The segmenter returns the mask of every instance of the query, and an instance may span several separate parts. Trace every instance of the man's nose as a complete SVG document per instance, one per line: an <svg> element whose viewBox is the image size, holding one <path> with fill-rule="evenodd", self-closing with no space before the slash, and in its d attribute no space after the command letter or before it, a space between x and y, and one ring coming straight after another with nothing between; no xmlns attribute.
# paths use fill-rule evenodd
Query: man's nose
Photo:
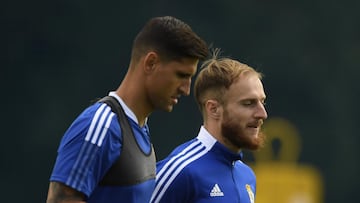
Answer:
<svg viewBox="0 0 360 203"><path fill-rule="evenodd" d="M190 90L191 92L190 88L191 84L191 79L189 79L185 81L181 84L180 88L181 94L186 96L190 95Z"/></svg>
<svg viewBox="0 0 360 203"><path fill-rule="evenodd" d="M255 117L256 116L257 118L266 119L268 117L267 112L265 108L264 104L261 103L257 109Z"/></svg>

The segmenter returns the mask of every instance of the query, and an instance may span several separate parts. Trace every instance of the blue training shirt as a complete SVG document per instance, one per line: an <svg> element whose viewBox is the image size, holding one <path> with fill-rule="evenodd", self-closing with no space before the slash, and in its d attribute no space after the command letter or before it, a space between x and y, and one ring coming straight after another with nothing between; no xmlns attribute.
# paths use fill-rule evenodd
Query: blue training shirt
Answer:
<svg viewBox="0 0 360 203"><path fill-rule="evenodd" d="M232 152L213 138L204 127L201 127L199 134L196 138L185 143L176 148L169 156L157 163L157 173L155 189L150 203L185 203L224 203L254 203L254 199L256 186L256 180L255 175L251 168L241 161L241 154L237 154Z"/></svg>
<svg viewBox="0 0 360 203"><path fill-rule="evenodd" d="M86 195L88 203L100 203L98 202L115 203L123 202L130 203L140 203L149 202L155 184L155 180L151 179L136 185L126 186L99 186L98 184L107 171L120 156L122 136L117 116L106 103L95 103L83 111L75 120L65 133L60 143L57 157L50 180L63 183ZM112 91L109 95L114 97L119 101L123 108L133 131L136 140L141 148L145 153L149 153L151 149L150 138L147 123L142 127L139 126L135 115L115 93Z"/></svg>

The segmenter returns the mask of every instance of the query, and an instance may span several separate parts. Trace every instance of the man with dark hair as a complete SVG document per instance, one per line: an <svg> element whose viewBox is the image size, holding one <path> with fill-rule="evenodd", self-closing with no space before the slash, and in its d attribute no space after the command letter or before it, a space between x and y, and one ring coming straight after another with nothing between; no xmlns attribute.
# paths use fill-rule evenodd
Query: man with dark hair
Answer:
<svg viewBox="0 0 360 203"><path fill-rule="evenodd" d="M155 157L150 138L147 120L150 114L157 109L171 112L181 95L189 95L190 91L191 79L196 73L199 60L206 59L208 52L207 45L187 24L173 17L165 16L150 19L136 37L133 44L131 58L128 71L117 90L111 92L105 97L83 111L75 120L65 133L60 144L57 157L50 180L47 203L90 203L139 202L144 203L149 201L155 185Z"/></svg>

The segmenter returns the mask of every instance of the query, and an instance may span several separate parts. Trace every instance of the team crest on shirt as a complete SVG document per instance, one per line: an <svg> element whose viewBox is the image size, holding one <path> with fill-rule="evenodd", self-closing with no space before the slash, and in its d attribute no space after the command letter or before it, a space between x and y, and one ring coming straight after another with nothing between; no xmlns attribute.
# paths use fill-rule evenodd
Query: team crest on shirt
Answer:
<svg viewBox="0 0 360 203"><path fill-rule="evenodd" d="M249 184L246 184L246 189L248 193L249 197L251 203L254 203L254 194Z"/></svg>

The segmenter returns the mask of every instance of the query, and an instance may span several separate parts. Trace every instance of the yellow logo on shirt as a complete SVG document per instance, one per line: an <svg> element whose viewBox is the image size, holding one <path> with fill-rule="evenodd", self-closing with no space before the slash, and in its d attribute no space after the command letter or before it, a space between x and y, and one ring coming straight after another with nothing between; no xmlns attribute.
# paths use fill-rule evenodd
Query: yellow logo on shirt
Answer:
<svg viewBox="0 0 360 203"><path fill-rule="evenodd" d="M254 194L249 184L246 184L246 189L248 193L249 197L251 203L254 203Z"/></svg>

